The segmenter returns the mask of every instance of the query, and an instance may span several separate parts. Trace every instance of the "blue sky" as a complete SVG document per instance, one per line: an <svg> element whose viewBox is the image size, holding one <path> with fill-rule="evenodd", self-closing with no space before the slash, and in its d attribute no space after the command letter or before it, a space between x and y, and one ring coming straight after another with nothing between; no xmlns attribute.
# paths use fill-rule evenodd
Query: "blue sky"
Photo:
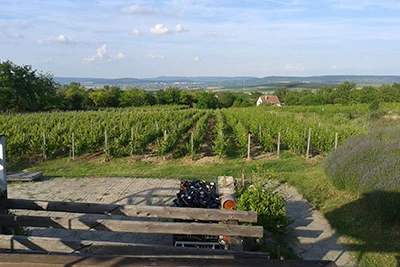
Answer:
<svg viewBox="0 0 400 267"><path fill-rule="evenodd" d="M120 77L192 76L258 76L282 75L299 76L337 74L400 75L400 0L217 0L164 0L135 1L53 0L0 0L0 60L10 60L17 64L28 64L39 70L58 76L115 78Z"/></svg>

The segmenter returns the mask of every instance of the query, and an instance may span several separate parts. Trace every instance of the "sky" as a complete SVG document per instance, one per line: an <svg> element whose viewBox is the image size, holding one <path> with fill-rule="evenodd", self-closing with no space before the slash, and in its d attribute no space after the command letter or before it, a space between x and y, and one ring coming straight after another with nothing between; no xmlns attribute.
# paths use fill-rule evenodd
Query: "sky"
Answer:
<svg viewBox="0 0 400 267"><path fill-rule="evenodd" d="M251 76L262 77L274 75L285 76L338 75L400 75L400 0L183 0L118 0L114 1L76 0L0 0L0 61L9 60L19 65L30 65L39 71L61 77L119 78L124 77L142 78L164 76Z"/></svg>

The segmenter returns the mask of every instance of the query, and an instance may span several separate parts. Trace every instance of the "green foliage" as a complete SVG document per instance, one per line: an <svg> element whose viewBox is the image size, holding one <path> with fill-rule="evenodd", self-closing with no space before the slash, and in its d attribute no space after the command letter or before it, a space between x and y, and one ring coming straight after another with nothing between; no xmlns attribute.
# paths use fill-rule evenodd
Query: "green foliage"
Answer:
<svg viewBox="0 0 400 267"><path fill-rule="evenodd" d="M373 100L371 104L369 106L369 110L371 111L375 111L379 110L380 106L380 102L377 100Z"/></svg>
<svg viewBox="0 0 400 267"><path fill-rule="evenodd" d="M173 150L177 141L204 113L204 111L194 110L139 110L119 109L119 110L79 112L37 113L21 115L17 114L0 116L0 131L7 136L7 153L9 160L17 160L21 157L46 154L48 158L52 158L63 155L69 155L72 148L72 132L75 136L75 155L91 152L95 152L104 149L105 136L103 132L107 131L108 141L107 152L113 157L125 156L144 152L148 145L162 139L164 128L168 131L168 137L165 143L159 149L160 153L167 153ZM46 133L46 146L43 141L43 133Z"/></svg>
<svg viewBox="0 0 400 267"><path fill-rule="evenodd" d="M375 216L384 221L394 223L400 223L400 213L398 208L400 205L400 168L398 162L400 155L399 135L400 129L399 125L391 127L379 128L374 129L366 135L354 136L350 138L332 154L328 157L324 163L324 167L327 174L333 185L340 190L348 190L354 193L363 194L370 202Z"/></svg>
<svg viewBox="0 0 400 267"><path fill-rule="evenodd" d="M206 92L202 91L197 94L196 99L197 100L194 106L195 107L201 109L214 109L217 107L218 103L212 92Z"/></svg>
<svg viewBox="0 0 400 267"><path fill-rule="evenodd" d="M0 112L9 111L20 112L31 111L38 111L51 109L55 105L56 95L55 83L50 75L39 73L30 66L29 65L19 66L16 65L10 61L0 62Z"/></svg>
<svg viewBox="0 0 400 267"><path fill-rule="evenodd" d="M291 222L286 215L286 205L284 200L282 196L278 194L278 192L274 191L272 187L265 188L265 186L259 182L257 182L248 187L240 196L237 202L237 207L239 210L256 211L258 216L258 224L264 227L265 230L275 233L281 233L285 231L287 227Z"/></svg>
<svg viewBox="0 0 400 267"><path fill-rule="evenodd" d="M299 105L303 106L318 105L328 105L332 104L351 105L357 103L372 103L373 101L392 102L400 102L400 85L395 83L392 85L385 84L378 87L366 86L362 88L356 88L356 84L351 82L345 82L338 85L334 88L327 86L316 90L304 89L300 91L296 90L289 90L285 88L280 88L274 91L276 95L278 95L279 99L287 105Z"/></svg>
<svg viewBox="0 0 400 267"><path fill-rule="evenodd" d="M216 113L216 125L214 129L215 138L213 142L213 153L221 157L227 154L228 143L228 139L224 132L226 131L225 127L224 116L223 118L222 112L218 111Z"/></svg>

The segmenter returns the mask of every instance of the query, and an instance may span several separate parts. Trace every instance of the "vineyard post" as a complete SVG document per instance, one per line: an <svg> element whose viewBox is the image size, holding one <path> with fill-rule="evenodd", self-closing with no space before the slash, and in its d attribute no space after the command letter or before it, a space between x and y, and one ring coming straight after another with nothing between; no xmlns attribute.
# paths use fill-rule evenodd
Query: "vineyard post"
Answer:
<svg viewBox="0 0 400 267"><path fill-rule="evenodd" d="M247 156L247 160L250 160L251 158L250 152L251 142L251 135L249 132L248 137L248 143Z"/></svg>
<svg viewBox="0 0 400 267"><path fill-rule="evenodd" d="M156 130L157 134L157 137L159 134L159 126L157 121L155 121ZM157 144L159 142L159 138L158 136L157 139Z"/></svg>
<svg viewBox="0 0 400 267"><path fill-rule="evenodd" d="M7 199L7 190L6 169L6 143L5 136L0 134L0 214L7 214L7 210L5 206L5 203ZM5 232L5 228L0 226L0 234L6 233Z"/></svg>
<svg viewBox="0 0 400 267"><path fill-rule="evenodd" d="M338 134L336 131L335 135L335 139L334 148L336 150L338 146Z"/></svg>
<svg viewBox="0 0 400 267"><path fill-rule="evenodd" d="M47 159L46 150L46 134L47 133L43 132L43 157L45 161Z"/></svg>
<svg viewBox="0 0 400 267"><path fill-rule="evenodd" d="M194 150L194 133L192 130L191 135L191 154L193 158Z"/></svg>
<svg viewBox="0 0 400 267"><path fill-rule="evenodd" d="M90 130L90 134L92 134L93 130L93 121L91 118Z"/></svg>
<svg viewBox="0 0 400 267"><path fill-rule="evenodd" d="M244 168L244 164L246 163L242 162L241 178L242 185L244 188L245 184L245 179Z"/></svg>
<svg viewBox="0 0 400 267"><path fill-rule="evenodd" d="M259 140L261 143L262 133L262 128L260 123L259 125Z"/></svg>
<svg viewBox="0 0 400 267"><path fill-rule="evenodd" d="M280 156L280 142L281 134L279 131L278 133L277 148L277 155L278 159Z"/></svg>
<svg viewBox="0 0 400 267"><path fill-rule="evenodd" d="M105 140L104 147L106 159L108 159L108 141L107 134L107 130L104 131L104 136Z"/></svg>
<svg viewBox="0 0 400 267"><path fill-rule="evenodd" d="M311 139L311 131L312 131L310 127L309 129L308 135L307 146L307 152L306 157L308 160L310 151Z"/></svg>
<svg viewBox="0 0 400 267"><path fill-rule="evenodd" d="M132 145L135 143L134 142L134 129L135 128L131 127L131 139ZM134 146L133 145L132 147L131 152L131 157L133 155L134 151Z"/></svg>
<svg viewBox="0 0 400 267"><path fill-rule="evenodd" d="M74 137L74 133L73 131L71 135L72 143L72 160L75 160L75 144Z"/></svg>
<svg viewBox="0 0 400 267"><path fill-rule="evenodd" d="M167 130L164 130L164 142L166 145L167 137ZM164 160L166 159L164 153L162 156L163 161Z"/></svg>
<svg viewBox="0 0 400 267"><path fill-rule="evenodd" d="M23 131L23 143L25 146L26 135L25 131L24 133ZM24 150L21 150L21 156L23 156L24 152Z"/></svg>

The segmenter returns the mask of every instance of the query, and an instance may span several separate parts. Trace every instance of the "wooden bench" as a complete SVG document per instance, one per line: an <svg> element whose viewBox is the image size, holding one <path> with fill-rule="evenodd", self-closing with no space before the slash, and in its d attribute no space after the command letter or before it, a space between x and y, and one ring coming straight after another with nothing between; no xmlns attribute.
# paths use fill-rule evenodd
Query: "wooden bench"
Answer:
<svg viewBox="0 0 400 267"><path fill-rule="evenodd" d="M251 237L258 238L263 236L263 228L258 226L248 226L231 224L230 221L252 223L257 222L257 214L253 212L242 211L171 207L163 206L146 206L55 201L19 199L8 199L7 194L7 186L5 162L5 137L0 135L0 231L0 250L7 251L15 251L24 250L63 253L74 253L100 255L126 255L130 256L142 253L154 255L154 253L175 253L185 256L188 252L172 246L159 247L147 245L140 245L129 243L104 242L88 240L77 240L65 238L58 238L21 236L9 234L12 229L18 227L34 227L60 229L64 229L68 231L92 231L130 233L163 234L208 235L238 237ZM54 216L37 216L8 214L8 209L17 210L27 210L53 212L62 212L66 215ZM188 254L213 255L231 255L232 251L218 250L205 252L198 248ZM76 218L67 217L70 213L101 215L103 216L80 216ZM177 222L173 220L182 220L190 222ZM268 257L267 253L262 253L263 257ZM219 223L209 223L210 221Z"/></svg>

